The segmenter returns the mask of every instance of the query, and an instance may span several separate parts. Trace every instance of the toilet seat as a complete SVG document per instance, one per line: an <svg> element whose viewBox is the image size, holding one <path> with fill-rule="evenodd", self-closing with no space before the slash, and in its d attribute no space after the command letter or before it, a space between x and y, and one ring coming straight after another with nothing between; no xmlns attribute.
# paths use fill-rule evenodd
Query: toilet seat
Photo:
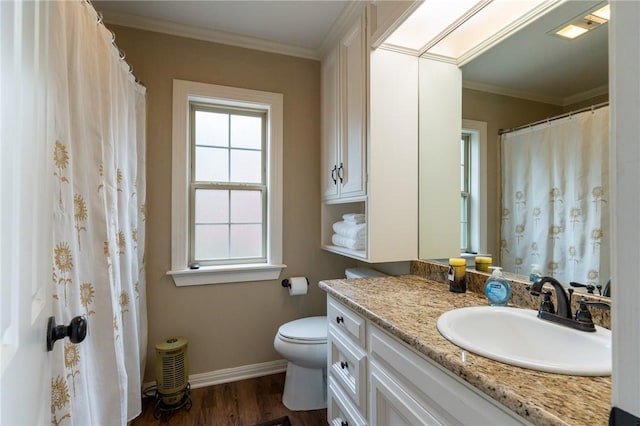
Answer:
<svg viewBox="0 0 640 426"><path fill-rule="evenodd" d="M288 342L300 344L325 344L327 341L327 321L326 316L319 316L315 317L311 317L295 320L282 325L278 331L279 338Z"/></svg>

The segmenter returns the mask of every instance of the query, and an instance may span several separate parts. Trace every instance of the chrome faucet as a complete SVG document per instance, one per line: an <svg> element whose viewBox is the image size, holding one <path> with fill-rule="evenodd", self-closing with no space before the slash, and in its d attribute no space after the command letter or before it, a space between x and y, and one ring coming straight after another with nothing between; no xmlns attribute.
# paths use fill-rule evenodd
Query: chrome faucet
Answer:
<svg viewBox="0 0 640 426"><path fill-rule="evenodd" d="M538 311L538 318L553 322L579 330L593 332L596 330L589 311L587 305L592 305L602 309L610 309L609 305L601 302L589 302L582 298L579 301L580 306L574 318L571 311L571 298L573 293L573 289L568 290L568 296L562 284L552 277L542 277L531 285L528 289L531 294L535 296L544 295L544 299ZM554 306L550 299L551 293L542 289L545 282L553 286L556 294L556 301L557 311L555 311Z"/></svg>

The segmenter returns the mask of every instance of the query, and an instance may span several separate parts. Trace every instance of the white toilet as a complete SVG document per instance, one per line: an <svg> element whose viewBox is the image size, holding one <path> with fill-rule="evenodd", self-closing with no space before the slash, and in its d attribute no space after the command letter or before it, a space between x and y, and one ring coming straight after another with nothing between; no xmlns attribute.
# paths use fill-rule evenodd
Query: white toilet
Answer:
<svg viewBox="0 0 640 426"><path fill-rule="evenodd" d="M284 405L289 409L295 411L313 410L326 408L326 377L327 343L327 316L318 316L299 319L286 323L279 328L274 340L274 348L282 356L289 361L287 367L285 383L282 399Z"/></svg>
<svg viewBox="0 0 640 426"><path fill-rule="evenodd" d="M303 411L327 408L327 333L328 327L326 315L299 319L284 324L279 328L274 340L274 349L288 361L285 383L282 399L284 406L293 411ZM360 278L386 275L368 268L354 268L346 270L346 278Z"/></svg>

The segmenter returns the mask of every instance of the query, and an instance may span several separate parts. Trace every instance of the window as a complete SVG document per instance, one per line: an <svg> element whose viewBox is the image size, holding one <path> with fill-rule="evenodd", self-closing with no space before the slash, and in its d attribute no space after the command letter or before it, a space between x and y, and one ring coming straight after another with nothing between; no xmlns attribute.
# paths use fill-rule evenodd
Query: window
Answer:
<svg viewBox="0 0 640 426"><path fill-rule="evenodd" d="M172 196L172 268L170 272L177 286L278 279L282 266L282 95L273 93L184 81L174 79L173 115Z"/></svg>
<svg viewBox="0 0 640 426"><path fill-rule="evenodd" d="M267 216L264 208L267 195L264 161L266 122L266 112L257 110L223 108L192 102L190 106L191 173L190 188L190 239L189 262L202 265L265 262L265 249Z"/></svg>
<svg viewBox="0 0 640 426"><path fill-rule="evenodd" d="M487 253L487 187L486 166L487 162L486 153L486 144L487 124L483 122L464 119L462 124L461 149L461 253Z"/></svg>
<svg viewBox="0 0 640 426"><path fill-rule="evenodd" d="M461 180L461 206L460 210L461 214L461 253L467 253L472 251L470 246L471 220L470 222L471 214L470 186L471 171L470 156L471 134L462 132L461 141Z"/></svg>

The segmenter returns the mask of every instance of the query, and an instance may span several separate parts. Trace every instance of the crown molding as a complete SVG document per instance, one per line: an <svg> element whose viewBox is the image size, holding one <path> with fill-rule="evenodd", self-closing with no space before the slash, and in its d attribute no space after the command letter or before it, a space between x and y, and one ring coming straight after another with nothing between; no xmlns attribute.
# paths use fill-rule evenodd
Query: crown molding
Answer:
<svg viewBox="0 0 640 426"><path fill-rule="evenodd" d="M353 24L357 18L363 14L369 2L370 1L350 1L332 26L318 49L317 53L320 58L324 57L331 49L333 47L338 44L340 40Z"/></svg>
<svg viewBox="0 0 640 426"><path fill-rule="evenodd" d="M318 50L299 47L281 43L273 42L253 37L246 36L228 32L186 25L158 19L138 16L136 15L108 12L104 12L104 21L111 24L118 25L177 36L212 42L239 47L315 60L319 60L320 56Z"/></svg>
<svg viewBox="0 0 640 426"><path fill-rule="evenodd" d="M609 84L603 85L590 90L570 96L564 99L565 104L563 106L571 105L577 103L588 100L597 96L605 95L609 93Z"/></svg>
<svg viewBox="0 0 640 426"><path fill-rule="evenodd" d="M468 80L463 80L462 85L463 88L512 97L530 101L546 103L563 107L588 100L597 96L606 95L609 91L608 84L601 86L567 97L559 97L539 95L535 93L511 89Z"/></svg>
<svg viewBox="0 0 640 426"><path fill-rule="evenodd" d="M563 106L564 102L563 98L550 96L546 96L530 92L516 90L468 80L463 80L462 85L463 88L485 92L522 99L526 100L551 104L559 106Z"/></svg>

